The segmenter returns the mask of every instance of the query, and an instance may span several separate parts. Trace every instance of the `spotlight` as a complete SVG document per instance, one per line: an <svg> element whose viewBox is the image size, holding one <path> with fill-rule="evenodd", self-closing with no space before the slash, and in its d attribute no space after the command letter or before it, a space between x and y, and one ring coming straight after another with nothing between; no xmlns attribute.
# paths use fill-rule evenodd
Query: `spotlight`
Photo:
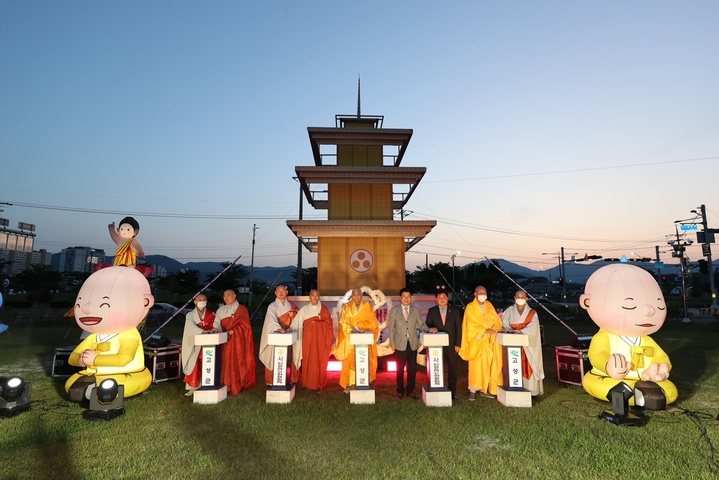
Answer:
<svg viewBox="0 0 719 480"><path fill-rule="evenodd" d="M124 386L118 385L114 379L110 378L102 381L99 386L92 389L90 397L89 411L85 415L85 419L90 420L103 420L108 421L125 413L125 409L122 407L124 396Z"/></svg>
<svg viewBox="0 0 719 480"><path fill-rule="evenodd" d="M6 378L0 378L0 417L5 418L10 418L31 408L29 402L32 388L30 382L25 382L23 378L18 376Z"/></svg>
<svg viewBox="0 0 719 480"><path fill-rule="evenodd" d="M634 392L633 388L623 382L621 382L611 389L607 395L607 399L612 403L613 412L604 411L600 414L600 418L607 420L616 425L623 426L644 426L644 421L635 415L629 413L629 400L634 396Z"/></svg>

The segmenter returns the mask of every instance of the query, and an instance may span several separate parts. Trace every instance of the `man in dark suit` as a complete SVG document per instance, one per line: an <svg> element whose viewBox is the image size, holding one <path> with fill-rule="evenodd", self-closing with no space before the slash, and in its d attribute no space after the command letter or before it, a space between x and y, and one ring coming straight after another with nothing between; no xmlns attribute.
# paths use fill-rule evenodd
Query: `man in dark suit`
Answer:
<svg viewBox="0 0 719 480"><path fill-rule="evenodd" d="M456 397L459 357L458 353L460 349L462 337L462 311L457 307L448 305L448 295L444 286L439 286L435 295L437 306L429 308L426 319L426 324L430 328L429 332L443 332L448 334L449 338L449 345L443 348L443 355L447 364L449 375L449 381L448 386L451 392L453 400L458 398Z"/></svg>

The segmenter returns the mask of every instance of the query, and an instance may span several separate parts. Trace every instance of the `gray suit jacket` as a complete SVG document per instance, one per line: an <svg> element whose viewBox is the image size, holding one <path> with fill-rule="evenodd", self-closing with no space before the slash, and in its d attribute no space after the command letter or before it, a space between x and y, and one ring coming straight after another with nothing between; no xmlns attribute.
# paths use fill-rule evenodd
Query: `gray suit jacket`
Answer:
<svg viewBox="0 0 719 480"><path fill-rule="evenodd" d="M417 350L419 346L419 340L417 330L427 331L429 329L423 320L419 309L413 305L409 305L409 310L408 319L405 321L403 313L403 307L401 304L391 308L389 319L390 336L389 334L390 345L395 345L397 350L406 350L408 341L410 350Z"/></svg>

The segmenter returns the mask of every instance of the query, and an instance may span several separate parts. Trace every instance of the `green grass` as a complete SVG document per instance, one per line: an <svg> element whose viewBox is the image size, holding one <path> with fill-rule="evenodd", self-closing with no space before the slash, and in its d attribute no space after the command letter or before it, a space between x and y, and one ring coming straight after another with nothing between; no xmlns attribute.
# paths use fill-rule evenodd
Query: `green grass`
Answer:
<svg viewBox="0 0 719 480"><path fill-rule="evenodd" d="M184 383L175 381L152 385L145 394L125 402L126 414L110 422L88 422L82 418L83 408L66 401L62 383L49 377L54 347L73 344L80 330L44 309L12 316L6 309L0 318L11 326L0 338L0 375L19 373L33 384L32 411L0 421L0 479L49 478L248 478L252 479L277 478L454 478L458 479L495 478L718 478L719 460L713 448L719 446L718 399L719 387L719 324L668 322L654 337L673 360L672 378L679 387L678 412L643 412L648 423L642 428L619 428L596 417L605 407L579 388L557 382L553 348L545 348L545 394L529 409L507 408L494 400L479 398L474 402L466 401L466 372L460 376L460 400L451 408L428 408L420 401L394 399L394 373L380 373L376 384L376 405L352 405L337 385L337 374L324 394L299 390L291 405L265 405L263 388L258 386L216 405L195 405L184 394ZM551 345L565 345L571 336L560 324L543 316L547 341ZM594 333L597 329L583 317L569 323L576 331ZM179 338L181 325L167 327L168 337ZM418 375L418 385L425 383L424 373Z"/></svg>

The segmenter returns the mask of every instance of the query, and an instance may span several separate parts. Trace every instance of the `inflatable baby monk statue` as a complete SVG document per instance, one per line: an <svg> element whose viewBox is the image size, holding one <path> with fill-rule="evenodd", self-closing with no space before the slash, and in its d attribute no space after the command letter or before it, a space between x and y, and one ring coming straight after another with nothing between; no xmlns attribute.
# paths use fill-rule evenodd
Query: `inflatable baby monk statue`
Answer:
<svg viewBox="0 0 719 480"><path fill-rule="evenodd" d="M120 222L119 226L115 232L115 222L108 225L108 229L112 240L116 243L117 247L114 259L113 265L135 267L137 263L137 256L144 259L145 255L140 244L135 238L139 231L139 223L132 217L125 217Z"/></svg>
<svg viewBox="0 0 719 480"><path fill-rule="evenodd" d="M154 302L149 283L141 273L134 269L118 266L112 266L93 273L83 284L78 294L74 310L76 321L81 328L91 333L74 349L69 359L69 364L85 369L71 376L64 386L72 402L80 402L89 397L92 388L108 378L112 378L120 385L124 385L124 396L128 397L139 394L148 388L152 380L152 375L144 363L143 347L140 335L136 328Z"/></svg>
<svg viewBox="0 0 719 480"><path fill-rule="evenodd" d="M671 364L665 352L648 336L660 329L666 318L666 306L660 287L650 273L636 266L621 263L605 266L594 272L587 281L584 294L580 298L580 305L600 328L599 332L593 336L588 353L593 369L584 376L583 387L589 394L605 402L610 389L623 382L634 390L634 396L630 399L629 404L659 411L677 399L678 393L674 384L668 380Z"/></svg>

